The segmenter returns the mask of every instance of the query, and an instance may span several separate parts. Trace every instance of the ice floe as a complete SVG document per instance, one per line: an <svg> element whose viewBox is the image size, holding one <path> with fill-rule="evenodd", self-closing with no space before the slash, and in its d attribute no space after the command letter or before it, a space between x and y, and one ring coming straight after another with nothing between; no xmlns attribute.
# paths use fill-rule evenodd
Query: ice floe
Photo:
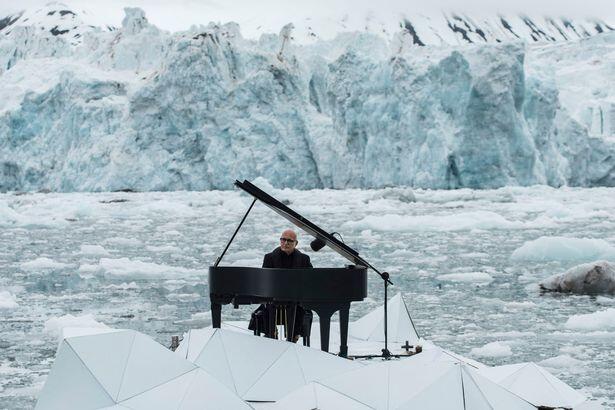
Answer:
<svg viewBox="0 0 615 410"><path fill-rule="evenodd" d="M513 354L511 347L507 344L500 341L494 341L496 342L491 342L481 347L477 348L473 348L470 353L471 355L481 357L490 357L494 358L501 357L507 357Z"/></svg>
<svg viewBox="0 0 615 410"><path fill-rule="evenodd" d="M602 293L609 294L615 294L615 265L605 261L599 261L576 266L561 274L557 274L549 277L541 281L539 285L542 289L551 291L587 294L598 294Z"/></svg>
<svg viewBox="0 0 615 410"><path fill-rule="evenodd" d="M132 278L154 278L175 277L185 275L198 275L203 273L202 271L189 269L181 267L167 265L150 262L144 262L137 259L124 258L115 259L109 258L101 258L99 263L100 269L104 274L121 277L124 276Z"/></svg>
<svg viewBox="0 0 615 410"><path fill-rule="evenodd" d="M469 272L465 273L455 273L439 275L436 278L443 281L464 282L481 283L489 283L493 281L493 277L489 273L483 272Z"/></svg>
<svg viewBox="0 0 615 410"><path fill-rule="evenodd" d="M36 271L57 270L62 269L70 265L62 263L46 257L40 257L31 261L22 263L20 268L27 271Z"/></svg>
<svg viewBox="0 0 615 410"><path fill-rule="evenodd" d="M95 328L108 329L108 326L96 320L93 314L85 314L80 316L76 316L69 314L58 317L53 317L45 321L44 330L45 332L55 337L64 337L64 329L71 328L81 328L90 329Z"/></svg>
<svg viewBox="0 0 615 410"><path fill-rule="evenodd" d="M515 260L538 261L551 261L549 260L589 262L602 259L615 260L615 247L611 245L606 241L602 239L579 238L555 236L551 237L544 236L534 240L526 242L512 253L511 259Z"/></svg>
<svg viewBox="0 0 615 410"><path fill-rule="evenodd" d="M608 309L587 314L580 314L571 316L565 323L566 328L575 330L594 331L615 331L615 308L608 308Z"/></svg>
<svg viewBox="0 0 615 410"><path fill-rule="evenodd" d="M12 309L18 307L17 299L15 295L14 295L8 291L2 290L0 290L0 309Z"/></svg>
<svg viewBox="0 0 615 410"><path fill-rule="evenodd" d="M109 253L103 246L99 245L89 245L85 244L80 246L80 253L84 255L91 256L109 256Z"/></svg>
<svg viewBox="0 0 615 410"><path fill-rule="evenodd" d="M458 231L478 229L486 230L495 229L517 229L555 226L552 222L547 220L530 222L512 221L495 212L487 211L475 211L473 212L460 212L453 215L401 215L397 214L371 215L365 217L358 221L345 222L344 227L359 230L369 229L376 231L410 232L417 231L435 231L439 232Z"/></svg>

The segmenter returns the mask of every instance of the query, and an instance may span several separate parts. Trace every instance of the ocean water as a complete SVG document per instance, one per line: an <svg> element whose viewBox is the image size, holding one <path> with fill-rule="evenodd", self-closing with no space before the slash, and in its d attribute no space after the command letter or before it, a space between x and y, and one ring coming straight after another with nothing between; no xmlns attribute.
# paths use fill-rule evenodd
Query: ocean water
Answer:
<svg viewBox="0 0 615 410"><path fill-rule="evenodd" d="M344 241L380 270L388 270L395 285L390 293L402 292L420 335L452 351L491 365L535 361L572 386L611 407L615 407L615 296L540 294L538 281L581 263L615 256L615 188L586 189L534 187L477 191L471 190L437 191L394 188L379 190L272 190L272 194L326 230L340 232ZM60 328L68 324L137 329L168 346L173 335L210 324L207 270L222 250L251 202L249 197L236 191L211 192L59 194L0 194L0 409L32 409L53 362ZM263 254L277 246L280 232L290 225L263 205L256 205L225 257L223 264L260 266ZM351 307L351 320L382 304L383 289L377 274L369 275L369 298ZM329 249L310 254L315 267L343 266L347 262ZM246 320L250 315L250 307L235 310L228 306L223 309L223 320ZM569 318L594 313L584 327ZM310 237L299 232L299 249L307 250ZM568 238L587 238L581 251L566 247L580 242ZM525 244L525 252L512 254ZM535 240L544 236L540 247Z"/></svg>

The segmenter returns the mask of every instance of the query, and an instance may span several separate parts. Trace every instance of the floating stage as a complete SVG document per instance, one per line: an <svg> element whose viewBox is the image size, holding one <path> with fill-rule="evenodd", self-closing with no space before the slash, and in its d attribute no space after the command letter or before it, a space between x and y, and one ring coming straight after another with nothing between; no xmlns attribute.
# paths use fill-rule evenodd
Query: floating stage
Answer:
<svg viewBox="0 0 615 410"><path fill-rule="evenodd" d="M491 367L448 351L418 337L399 293L389 301L389 338L392 358L356 358L352 356L381 355L383 332L381 307L349 325L348 358L321 351L319 346L307 347L299 343L254 336L247 328L247 322L223 322L221 328L191 329L186 334L174 352L137 331L104 329L66 329L53 366L36 406L38 410L62 409L67 410L106 409L110 410L268 409L504 409L598 409L602 408L533 362ZM335 345L340 335L335 322L331 328L331 344ZM318 336L318 326L314 323L314 336Z"/></svg>

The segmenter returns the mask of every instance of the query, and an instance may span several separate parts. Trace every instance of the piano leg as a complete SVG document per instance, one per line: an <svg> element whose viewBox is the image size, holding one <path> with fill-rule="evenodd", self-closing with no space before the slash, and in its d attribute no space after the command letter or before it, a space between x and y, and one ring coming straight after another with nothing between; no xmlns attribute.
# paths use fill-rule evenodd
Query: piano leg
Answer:
<svg viewBox="0 0 615 410"><path fill-rule="evenodd" d="M290 304L285 307L286 311L286 340L292 342L294 334L295 324L297 305L295 304Z"/></svg>
<svg viewBox="0 0 615 410"><path fill-rule="evenodd" d="M340 323L340 349L339 356L343 357L347 357L348 352L348 348L347 344L348 334L349 314L350 302L341 307L339 311Z"/></svg>
<svg viewBox="0 0 615 410"><path fill-rule="evenodd" d="M321 345L321 350L327 352L329 351L329 346L330 324L330 319L333 312L329 311L325 311L323 312L319 312L320 325Z"/></svg>
<svg viewBox="0 0 615 410"><path fill-rule="evenodd" d="M221 326L221 312L222 304L211 301L212 327L215 328L220 328Z"/></svg>
<svg viewBox="0 0 615 410"><path fill-rule="evenodd" d="M275 340L276 336L276 306L272 303L266 303L267 319L267 329L266 336Z"/></svg>

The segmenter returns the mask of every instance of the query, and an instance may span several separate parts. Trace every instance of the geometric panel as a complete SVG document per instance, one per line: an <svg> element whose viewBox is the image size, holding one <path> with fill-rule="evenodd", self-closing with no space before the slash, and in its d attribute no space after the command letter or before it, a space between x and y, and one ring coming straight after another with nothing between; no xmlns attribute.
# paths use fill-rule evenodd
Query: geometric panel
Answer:
<svg viewBox="0 0 615 410"><path fill-rule="evenodd" d="M194 365L153 340L139 333L136 333L132 347L123 376L117 401L120 402L188 372L196 367Z"/></svg>
<svg viewBox="0 0 615 410"><path fill-rule="evenodd" d="M89 371L67 343L63 342L60 346L55 361L36 405L36 410L88 410L111 406L115 404L113 400Z"/></svg>
<svg viewBox="0 0 615 410"><path fill-rule="evenodd" d="M227 358L220 331L219 331L210 337L206 345L206 348L202 348L199 355L193 362L200 367L204 369L210 374L214 376L229 389L236 393L235 383L232 376L229 362Z"/></svg>
<svg viewBox="0 0 615 410"><path fill-rule="evenodd" d="M122 331L89 336L73 337L65 340L73 349L100 383L106 390L112 398L117 399L122 378L135 336L136 332L132 331Z"/></svg>

